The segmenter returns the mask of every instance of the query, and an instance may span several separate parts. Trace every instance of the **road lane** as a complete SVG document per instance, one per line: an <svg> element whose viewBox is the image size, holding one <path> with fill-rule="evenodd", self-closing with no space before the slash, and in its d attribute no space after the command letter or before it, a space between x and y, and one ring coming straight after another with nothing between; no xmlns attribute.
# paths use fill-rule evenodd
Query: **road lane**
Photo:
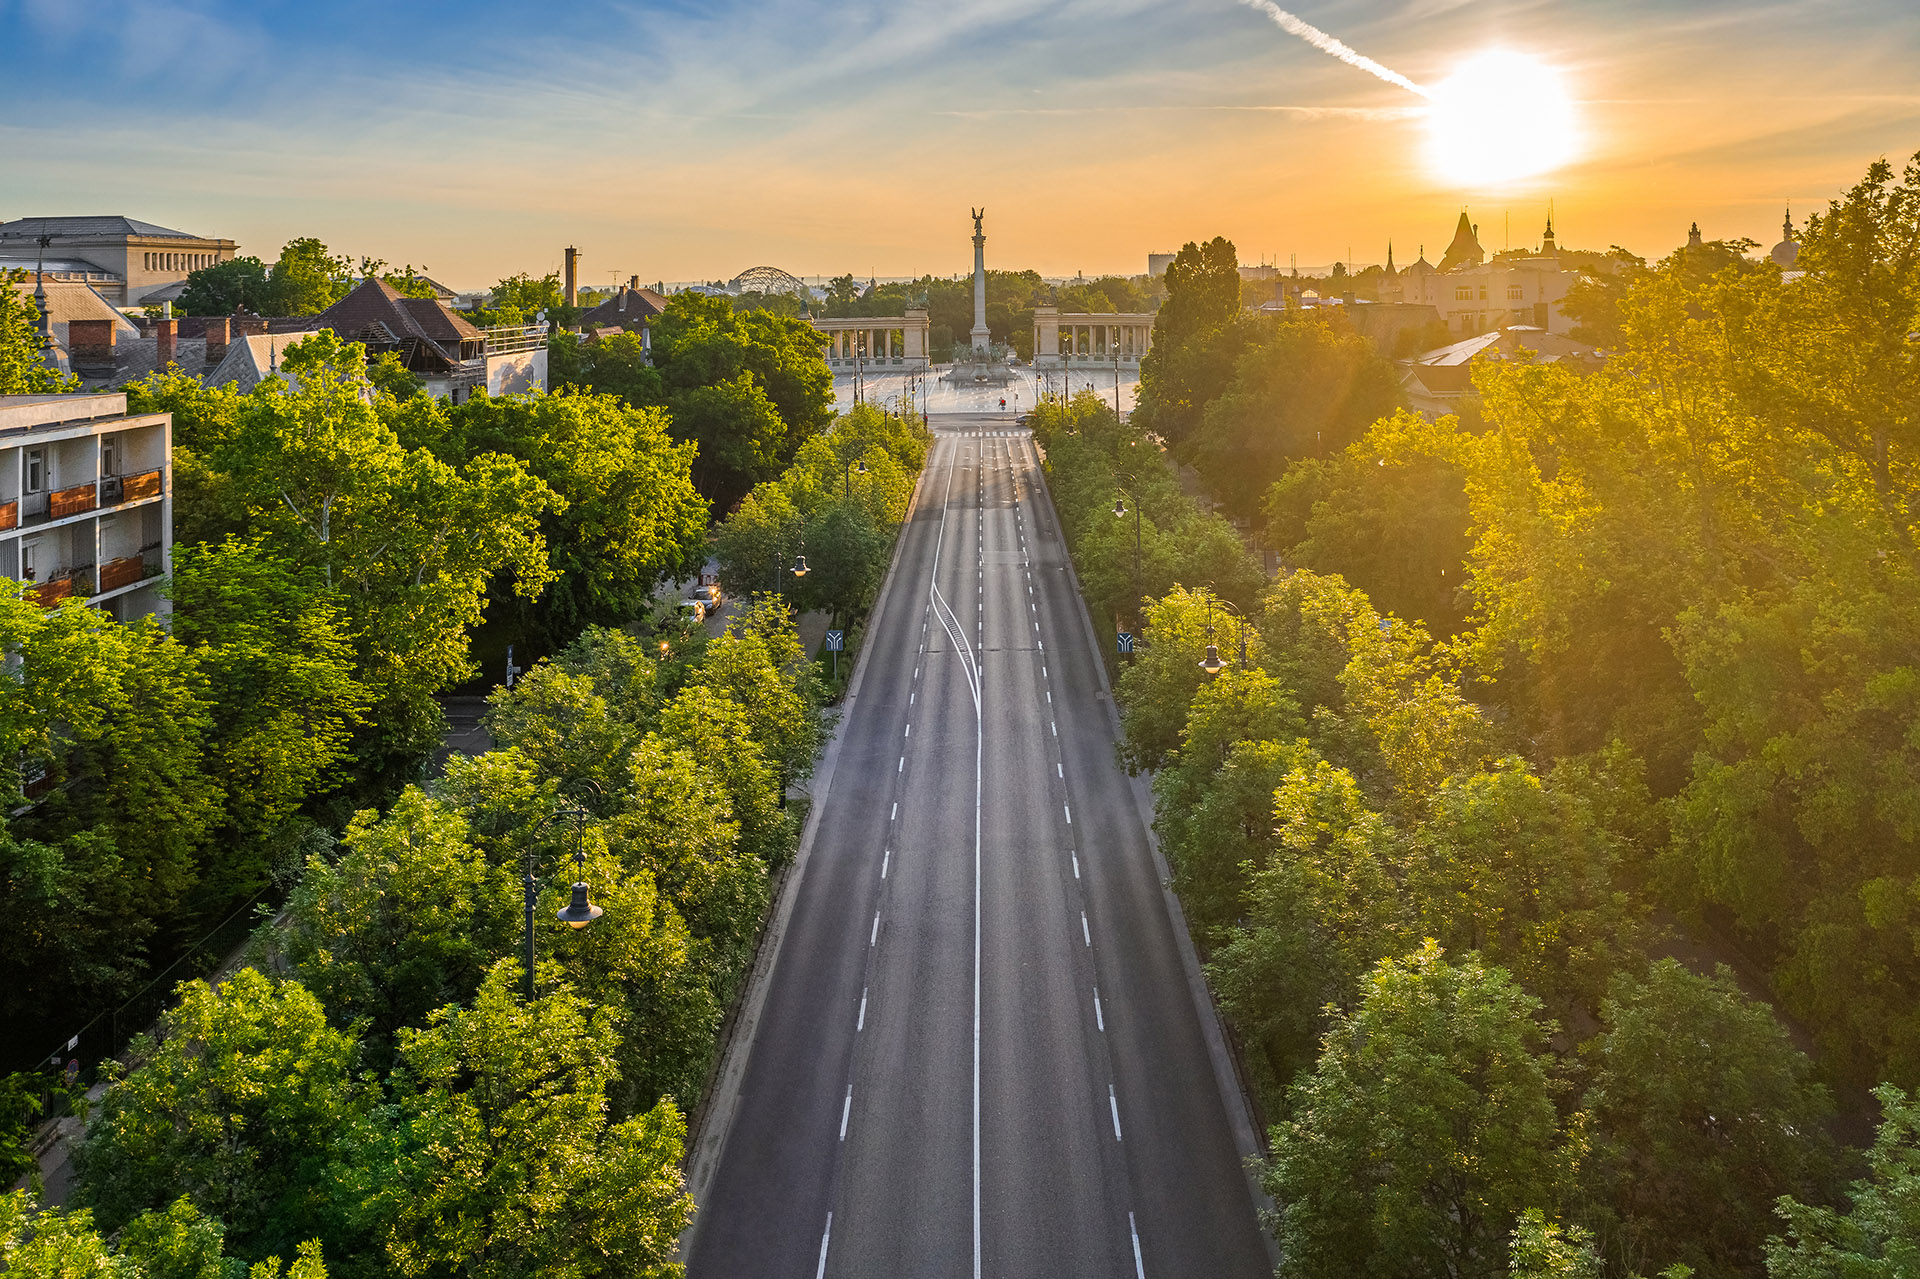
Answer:
<svg viewBox="0 0 1920 1279"><path fill-rule="evenodd" d="M1111 721L1029 441L1000 421L939 432L894 574L868 632L862 690L849 707L836 779L824 805L744 1076L741 1100L689 1258L692 1275L1024 1276L1261 1275L1268 1266L1138 815L1113 759Z"/></svg>

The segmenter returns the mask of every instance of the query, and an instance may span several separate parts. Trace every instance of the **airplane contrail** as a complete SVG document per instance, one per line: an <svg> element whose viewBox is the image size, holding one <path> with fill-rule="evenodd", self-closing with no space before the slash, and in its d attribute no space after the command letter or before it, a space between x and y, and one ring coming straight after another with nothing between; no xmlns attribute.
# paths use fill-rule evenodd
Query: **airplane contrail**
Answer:
<svg viewBox="0 0 1920 1279"><path fill-rule="evenodd" d="M1282 29L1340 60L1422 97L1431 97L1427 89L1397 72L1361 54L1337 38L1313 26L1269 0L1241 0L1246 6L1265 13Z"/></svg>

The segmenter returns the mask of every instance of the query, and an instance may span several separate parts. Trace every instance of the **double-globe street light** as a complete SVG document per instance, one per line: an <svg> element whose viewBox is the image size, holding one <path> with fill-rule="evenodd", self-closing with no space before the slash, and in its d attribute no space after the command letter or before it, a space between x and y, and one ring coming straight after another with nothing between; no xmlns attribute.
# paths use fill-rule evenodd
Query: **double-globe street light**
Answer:
<svg viewBox="0 0 1920 1279"><path fill-rule="evenodd" d="M540 832L556 820L571 819L574 823L574 856L576 878L572 885L569 905L556 912L557 919L579 930L603 915L603 908L590 902L588 885L584 881L584 824L591 815L585 808L571 807L557 810L542 821L529 836L525 854L524 898L525 902L525 994L530 1003L535 997L536 943L534 925L539 883L535 875L535 841Z"/></svg>

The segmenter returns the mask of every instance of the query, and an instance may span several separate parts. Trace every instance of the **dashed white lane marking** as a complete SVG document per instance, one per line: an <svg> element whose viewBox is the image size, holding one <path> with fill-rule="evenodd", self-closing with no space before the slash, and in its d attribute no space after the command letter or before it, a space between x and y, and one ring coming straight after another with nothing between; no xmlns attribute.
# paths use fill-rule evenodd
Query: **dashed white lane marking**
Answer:
<svg viewBox="0 0 1920 1279"><path fill-rule="evenodd" d="M876 913L870 934L870 948L877 943L877 932L880 916Z"/></svg>
<svg viewBox="0 0 1920 1279"><path fill-rule="evenodd" d="M910 723L906 725L903 736L910 738L911 732L911 725Z"/></svg>
<svg viewBox="0 0 1920 1279"><path fill-rule="evenodd" d="M1050 721L1050 728L1054 736L1057 738L1057 722L1053 721Z"/></svg>
<svg viewBox="0 0 1920 1279"><path fill-rule="evenodd" d="M1086 947L1090 948L1091 943L1090 938L1090 929L1087 917L1083 909L1081 915L1083 930L1083 937ZM863 1009L864 1007L864 990L863 992Z"/></svg>
<svg viewBox="0 0 1920 1279"><path fill-rule="evenodd" d="M1110 1105L1116 1140L1123 1140L1121 1132L1120 1120L1117 1105L1117 1095L1112 1084L1110 1087Z"/></svg>
<svg viewBox="0 0 1920 1279"><path fill-rule="evenodd" d="M881 875L883 879L887 877L890 860L890 849L887 849L883 856L883 865Z"/></svg>
<svg viewBox="0 0 1920 1279"><path fill-rule="evenodd" d="M1057 777L1063 780L1064 776L1063 767L1062 763L1056 762Z"/></svg>
<svg viewBox="0 0 1920 1279"><path fill-rule="evenodd" d="M1102 1004L1098 993L1097 986L1093 986L1093 1000L1096 1013L1097 1028L1104 1034L1104 1020Z"/></svg>
<svg viewBox="0 0 1920 1279"><path fill-rule="evenodd" d="M1071 825L1071 819L1070 806L1063 804L1063 810L1065 813L1067 825Z"/></svg>
<svg viewBox="0 0 1920 1279"><path fill-rule="evenodd" d="M897 768L897 773L903 772L904 768L904 754L900 758Z"/></svg>
<svg viewBox="0 0 1920 1279"><path fill-rule="evenodd" d="M823 1279L825 1272L830 1236L832 1214L830 1210L827 1215L825 1228L823 1232L818 1266L815 1279Z"/></svg>
<svg viewBox="0 0 1920 1279"><path fill-rule="evenodd" d="M890 814L890 821L897 820L897 802L894 802L892 806L892 810Z"/></svg>
<svg viewBox="0 0 1920 1279"><path fill-rule="evenodd" d="M864 1030L864 1017L867 1006L868 988L863 987L856 1029L857 1033Z"/></svg>
<svg viewBox="0 0 1920 1279"><path fill-rule="evenodd" d="M845 1100L843 1104L843 1114L838 1139L844 1143L850 1114L852 1084L849 1084Z"/></svg>
<svg viewBox="0 0 1920 1279"><path fill-rule="evenodd" d="M1077 858L1077 853L1071 853L1074 873L1076 880L1081 878L1079 865Z"/></svg>
<svg viewBox="0 0 1920 1279"><path fill-rule="evenodd" d="M1136 1266L1136 1279L1145 1279L1143 1257L1134 1213L1129 1211L1129 1223Z"/></svg>

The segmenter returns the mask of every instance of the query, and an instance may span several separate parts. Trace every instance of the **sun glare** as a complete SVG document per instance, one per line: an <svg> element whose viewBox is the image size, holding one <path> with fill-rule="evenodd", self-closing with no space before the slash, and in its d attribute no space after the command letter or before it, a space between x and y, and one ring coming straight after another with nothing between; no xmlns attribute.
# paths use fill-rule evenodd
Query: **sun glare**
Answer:
<svg viewBox="0 0 1920 1279"><path fill-rule="evenodd" d="M1449 78L1429 90L1430 160L1440 177L1465 187L1484 188L1504 185L1558 168L1572 158L1578 142L1574 107L1558 72L1525 55L1495 49L1476 55L1459 66Z"/></svg>

